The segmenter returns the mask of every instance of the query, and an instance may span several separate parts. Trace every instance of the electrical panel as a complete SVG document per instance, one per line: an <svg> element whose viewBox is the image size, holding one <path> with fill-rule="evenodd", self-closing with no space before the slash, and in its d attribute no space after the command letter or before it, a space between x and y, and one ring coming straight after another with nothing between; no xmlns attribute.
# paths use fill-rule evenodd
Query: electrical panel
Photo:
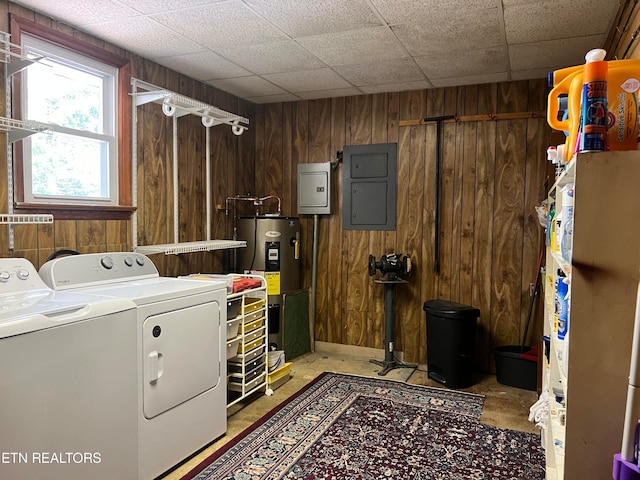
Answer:
<svg viewBox="0 0 640 480"><path fill-rule="evenodd" d="M298 214L331 214L331 162L313 163L298 164Z"/></svg>
<svg viewBox="0 0 640 480"><path fill-rule="evenodd" d="M342 217L344 230L396 230L397 168L397 143L391 143L381 144L345 146L343 150L343 177L342 201L343 213Z"/></svg>

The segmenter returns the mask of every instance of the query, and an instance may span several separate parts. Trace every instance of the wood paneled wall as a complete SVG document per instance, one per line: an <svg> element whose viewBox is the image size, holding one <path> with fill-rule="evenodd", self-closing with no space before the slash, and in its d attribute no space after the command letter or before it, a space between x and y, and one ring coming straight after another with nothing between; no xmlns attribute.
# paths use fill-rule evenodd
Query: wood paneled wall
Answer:
<svg viewBox="0 0 640 480"><path fill-rule="evenodd" d="M228 238L231 232L224 210L225 199L239 192L254 191L253 146L253 108L252 104L172 71L37 13L4 0L0 0L0 29L8 33L8 14L12 13L99 46L130 59L132 76L145 81L250 118L250 131L240 136L234 136L228 126L211 127L212 238ZM140 244L173 243L172 120L162 113L160 105L150 104L138 108L138 182L138 242ZM52 225L20 225L14 227L14 251L8 249L8 230L4 225L0 230L0 256L17 256L27 258L39 267L54 250L70 249L82 252L129 251L132 247L132 222L128 220L56 220ZM198 118L189 116L178 119L179 155L179 205L180 241L206 240L205 191L205 129ZM191 273L221 271L223 252L213 252L175 256L153 255L152 258L163 275L179 275ZM7 179L5 149L0 149L0 178ZM7 184L5 179L0 186L0 205L7 205Z"/></svg>
<svg viewBox="0 0 640 480"><path fill-rule="evenodd" d="M621 0L617 16L614 21L610 32L603 48L607 50L607 60L637 59L640 58L640 8L636 2L632 0Z"/></svg>
<svg viewBox="0 0 640 480"><path fill-rule="evenodd" d="M398 165L397 229L393 231L344 231L341 223L342 166L334 173L333 214L320 217L317 310L315 334L318 341L383 348L384 326L383 288L367 275L368 256L394 252L411 255L414 269L409 284L397 288L395 349L404 351L407 360L426 362L426 325L423 303L430 299L448 299L472 305L481 310L476 349L476 367L486 371L492 369L492 348L506 344L519 344L527 316L531 284L534 280L544 236L533 208L546 196L545 152L551 135L544 119L525 119L443 124L441 140L441 180L440 275L434 274L436 124L400 128L399 121L438 116L538 111L546 109L546 83L542 80L515 82L271 104L256 107L256 188L259 195L275 194L283 198L283 215L296 215L297 182L296 167L297 163L334 161L344 145L398 142ZM304 286L310 286L313 217L301 216ZM530 335L529 342L539 343Z"/></svg>

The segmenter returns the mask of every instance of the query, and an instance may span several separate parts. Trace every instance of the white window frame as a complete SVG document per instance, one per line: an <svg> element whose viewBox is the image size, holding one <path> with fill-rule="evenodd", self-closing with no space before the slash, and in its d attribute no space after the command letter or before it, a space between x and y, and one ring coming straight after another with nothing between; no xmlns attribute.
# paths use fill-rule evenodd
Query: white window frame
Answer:
<svg viewBox="0 0 640 480"><path fill-rule="evenodd" d="M103 188L101 197L84 197L58 196L34 194L32 190L31 161L32 142L30 137L24 140L23 163L24 201L35 204L76 205L94 205L113 206L119 204L118 179L118 143L117 139L118 125L118 68L39 38L23 33L21 39L22 47L26 50L43 56L46 60L50 60L78 70L96 75L104 80L103 99L103 116L102 133L97 133L51 125L50 128L53 134L59 133L71 135L76 137L104 142L107 151L103 153L102 164ZM23 112L27 112L29 93L27 88L22 88L20 100ZM23 85L26 87L29 68L23 71Z"/></svg>

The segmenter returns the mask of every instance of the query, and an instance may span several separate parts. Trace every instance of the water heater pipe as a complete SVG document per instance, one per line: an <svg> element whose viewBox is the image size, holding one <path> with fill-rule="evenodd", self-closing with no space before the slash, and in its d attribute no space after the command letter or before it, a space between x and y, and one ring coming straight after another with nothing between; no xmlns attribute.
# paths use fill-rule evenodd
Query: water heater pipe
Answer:
<svg viewBox="0 0 640 480"><path fill-rule="evenodd" d="M178 150L178 116L172 116L173 122L172 128L173 138L173 214L174 243L179 243L179 193L178 170L179 163Z"/></svg>
<svg viewBox="0 0 640 480"><path fill-rule="evenodd" d="M233 197L227 197L225 201L225 214L229 216L229 201L251 201L256 208L256 216L259 216L258 207L263 205L264 200L271 199L277 199L277 211L275 215L280 216L281 214L281 201L280 197L274 195L270 195L262 197L253 196L249 195L237 195ZM235 208L235 202L234 205Z"/></svg>
<svg viewBox="0 0 640 480"><path fill-rule="evenodd" d="M318 234L319 224L319 215L314 213L313 235L312 258L312 270L311 287L310 310L309 326L310 328L311 352L315 352L315 330L316 308L317 280L317 265L318 261L317 254Z"/></svg>
<svg viewBox="0 0 640 480"><path fill-rule="evenodd" d="M212 235L211 230L211 160L210 133L211 127L205 127L206 135L206 151L205 166L206 174L205 172L206 184L206 240L211 240Z"/></svg>

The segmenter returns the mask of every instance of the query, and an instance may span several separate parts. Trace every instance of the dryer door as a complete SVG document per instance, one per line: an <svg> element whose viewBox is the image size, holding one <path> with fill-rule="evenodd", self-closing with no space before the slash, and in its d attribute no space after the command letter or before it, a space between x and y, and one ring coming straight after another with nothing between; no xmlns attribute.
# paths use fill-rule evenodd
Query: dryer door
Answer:
<svg viewBox="0 0 640 480"><path fill-rule="evenodd" d="M150 419L216 386L220 381L220 306L217 301L198 305L150 316L144 320L142 328L143 363L143 411L146 418Z"/></svg>

